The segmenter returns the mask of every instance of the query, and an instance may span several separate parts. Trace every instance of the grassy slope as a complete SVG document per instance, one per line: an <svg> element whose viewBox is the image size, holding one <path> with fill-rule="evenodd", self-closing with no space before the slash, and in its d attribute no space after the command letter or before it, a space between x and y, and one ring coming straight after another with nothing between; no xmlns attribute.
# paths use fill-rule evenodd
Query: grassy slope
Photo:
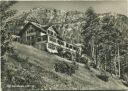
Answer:
<svg viewBox="0 0 128 91"><path fill-rule="evenodd" d="M11 64L16 67L12 67L14 68L21 71L25 70L26 73L27 71L32 75L38 78L37 81L40 81L40 83L45 90L45 88L48 89L96 89L123 89L125 88L122 84L118 79L115 79L111 77L110 78L109 82L105 82L101 80L95 76L96 70L92 69L94 70L91 72L80 65L79 70L75 71L77 72L71 76L65 75L67 74L62 74L54 71L54 67L53 67L55 62L59 60L61 61L65 59L63 59L55 55L42 51L39 50L30 46L25 45L17 43L14 43L16 50L17 48L18 53L29 57L29 62L35 66L30 67L30 69L28 65L29 70L24 67L26 65L27 67L27 63L23 64L10 57L10 61L11 60L9 64ZM25 72L24 74L26 74Z"/></svg>

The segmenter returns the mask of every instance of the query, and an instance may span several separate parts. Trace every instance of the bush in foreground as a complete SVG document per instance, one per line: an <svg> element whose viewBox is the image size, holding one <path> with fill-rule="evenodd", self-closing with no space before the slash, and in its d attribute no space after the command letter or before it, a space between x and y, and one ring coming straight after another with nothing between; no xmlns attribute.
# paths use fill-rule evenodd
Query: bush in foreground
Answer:
<svg viewBox="0 0 128 91"><path fill-rule="evenodd" d="M75 73L75 72L78 68L78 66L75 62L69 63L62 61L58 61L60 62L56 62L54 66L56 72L59 72L67 74L71 76L71 75Z"/></svg>
<svg viewBox="0 0 128 91"><path fill-rule="evenodd" d="M101 71L101 74L96 76L98 77L98 78L106 82L110 81L109 80L109 77L106 73L105 71Z"/></svg>

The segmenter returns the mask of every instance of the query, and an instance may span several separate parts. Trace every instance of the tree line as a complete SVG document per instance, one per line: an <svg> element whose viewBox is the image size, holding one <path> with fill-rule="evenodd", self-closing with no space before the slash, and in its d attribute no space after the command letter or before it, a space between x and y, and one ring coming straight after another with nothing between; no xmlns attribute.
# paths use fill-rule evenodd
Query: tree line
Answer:
<svg viewBox="0 0 128 91"><path fill-rule="evenodd" d="M94 9L90 7L85 13L86 17L85 21L86 21L85 25L83 26L83 30L81 34L82 34L84 40L83 45L84 43L83 52L84 53L92 57L93 58L93 62L95 63L97 68L101 68L105 70L106 71L110 72L112 74L119 75L117 76L121 77L125 74L128 74L128 72L126 71L128 68L128 25L128 17L124 15L120 14L118 14L114 15L110 13L100 14L95 13Z"/></svg>

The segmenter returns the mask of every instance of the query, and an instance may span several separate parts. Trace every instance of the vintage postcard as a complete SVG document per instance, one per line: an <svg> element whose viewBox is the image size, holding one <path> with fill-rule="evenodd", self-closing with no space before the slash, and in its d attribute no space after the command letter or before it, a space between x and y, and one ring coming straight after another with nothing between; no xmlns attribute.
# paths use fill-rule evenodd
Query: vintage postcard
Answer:
<svg viewBox="0 0 128 91"><path fill-rule="evenodd" d="M74 0L67 0L57 1L53 0L43 1L40 0L36 1L23 1L17 0L9 1L2 0L0 3L0 33L1 61L1 91L31 91L54 90L105 90L111 90L115 91L119 90L124 91L128 91L128 0L80 0L82 1Z"/></svg>

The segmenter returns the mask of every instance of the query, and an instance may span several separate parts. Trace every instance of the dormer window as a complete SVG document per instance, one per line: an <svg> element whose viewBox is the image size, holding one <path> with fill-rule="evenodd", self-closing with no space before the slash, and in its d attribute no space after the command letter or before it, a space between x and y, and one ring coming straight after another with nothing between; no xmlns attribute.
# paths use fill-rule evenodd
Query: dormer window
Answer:
<svg viewBox="0 0 128 91"><path fill-rule="evenodd" d="M51 35L53 35L53 32L49 30L48 29L48 34Z"/></svg>

